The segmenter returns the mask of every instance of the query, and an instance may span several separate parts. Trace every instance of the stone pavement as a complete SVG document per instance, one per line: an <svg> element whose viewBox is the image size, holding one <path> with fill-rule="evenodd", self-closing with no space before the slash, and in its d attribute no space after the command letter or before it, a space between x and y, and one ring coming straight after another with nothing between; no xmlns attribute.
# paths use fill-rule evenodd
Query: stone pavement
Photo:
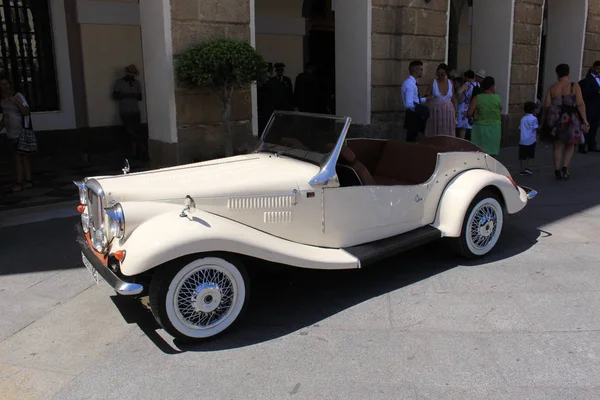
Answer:
<svg viewBox="0 0 600 400"><path fill-rule="evenodd" d="M93 285L86 269L82 268L72 227L77 217L62 218L56 206L56 220L29 219L0 228L0 358L0 398L5 399L158 399L195 397L221 399L503 399L600 399L600 235L600 156L575 156L570 182L555 182L551 165L541 164L550 157L547 149L542 149L532 177L515 177L518 182L539 189L539 196L522 212L507 219L504 233L495 252L481 262L467 262L450 254L444 243L437 243L381 263L373 268L355 271L315 271L292 269L263 274L253 287L253 298L245 317L233 331L200 345L190 346L174 341L155 325L149 312L134 300L116 297L106 284ZM508 165L517 165L516 151L502 155Z"/></svg>

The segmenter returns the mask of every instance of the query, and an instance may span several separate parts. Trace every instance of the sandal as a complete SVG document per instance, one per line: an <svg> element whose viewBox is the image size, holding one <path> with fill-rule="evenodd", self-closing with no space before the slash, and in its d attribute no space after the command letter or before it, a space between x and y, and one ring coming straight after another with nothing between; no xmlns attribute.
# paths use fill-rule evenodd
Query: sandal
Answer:
<svg viewBox="0 0 600 400"><path fill-rule="evenodd" d="M555 179L559 180L563 179L563 173L562 175L561 170L555 170Z"/></svg>
<svg viewBox="0 0 600 400"><path fill-rule="evenodd" d="M17 183L12 186L12 187L8 189L8 192L17 193L15 192L20 192L24 190L23 184L19 183Z"/></svg>
<svg viewBox="0 0 600 400"><path fill-rule="evenodd" d="M29 181L24 181L23 185L22 186L23 189L31 188L33 187L33 183L30 179Z"/></svg>
<svg viewBox="0 0 600 400"><path fill-rule="evenodd" d="M563 179L569 179L569 174L568 169L567 167L563 167L562 170Z"/></svg>

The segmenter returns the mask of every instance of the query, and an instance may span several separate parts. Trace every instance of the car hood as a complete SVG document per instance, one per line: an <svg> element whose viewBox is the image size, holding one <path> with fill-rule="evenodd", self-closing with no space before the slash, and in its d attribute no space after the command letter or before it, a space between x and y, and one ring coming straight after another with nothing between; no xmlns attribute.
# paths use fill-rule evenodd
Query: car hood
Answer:
<svg viewBox="0 0 600 400"><path fill-rule="evenodd" d="M187 195L200 198L215 196L243 195L281 192L287 192L295 189L300 190L308 185L308 181L319 172L319 166L298 160L267 153L255 153L198 163L138 173L95 178L103 188L108 204L129 201L181 201Z"/></svg>

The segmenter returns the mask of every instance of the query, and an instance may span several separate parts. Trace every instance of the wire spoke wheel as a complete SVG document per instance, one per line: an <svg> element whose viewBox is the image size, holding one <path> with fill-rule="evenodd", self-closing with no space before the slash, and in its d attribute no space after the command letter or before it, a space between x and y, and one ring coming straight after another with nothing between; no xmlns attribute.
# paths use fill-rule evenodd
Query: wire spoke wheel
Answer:
<svg viewBox="0 0 600 400"><path fill-rule="evenodd" d="M468 258L476 258L481 257L489 253L496 245L500 237L502 231L504 219L503 208L495 194L485 191L478 195L471 204L465 216L461 235L458 239L459 251L462 255Z"/></svg>
<svg viewBox="0 0 600 400"><path fill-rule="evenodd" d="M248 280L246 272L242 264L234 257L221 258L215 257L207 257L198 259L178 268L171 269L167 266L163 272L153 280L151 288L151 304L153 312L157 320L165 330L173 336L186 340L198 340L214 336L222 332L234 323L242 312L247 302L248 292L247 286Z"/></svg>

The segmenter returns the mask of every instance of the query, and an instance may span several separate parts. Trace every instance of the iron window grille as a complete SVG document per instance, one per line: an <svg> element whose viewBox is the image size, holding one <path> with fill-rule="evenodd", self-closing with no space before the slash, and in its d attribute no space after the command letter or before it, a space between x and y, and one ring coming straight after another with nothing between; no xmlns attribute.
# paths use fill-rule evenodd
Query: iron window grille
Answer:
<svg viewBox="0 0 600 400"><path fill-rule="evenodd" d="M60 110L60 105L56 73L49 0L0 0L0 67L4 76L10 80L15 90L22 93L26 98L33 112Z"/></svg>

